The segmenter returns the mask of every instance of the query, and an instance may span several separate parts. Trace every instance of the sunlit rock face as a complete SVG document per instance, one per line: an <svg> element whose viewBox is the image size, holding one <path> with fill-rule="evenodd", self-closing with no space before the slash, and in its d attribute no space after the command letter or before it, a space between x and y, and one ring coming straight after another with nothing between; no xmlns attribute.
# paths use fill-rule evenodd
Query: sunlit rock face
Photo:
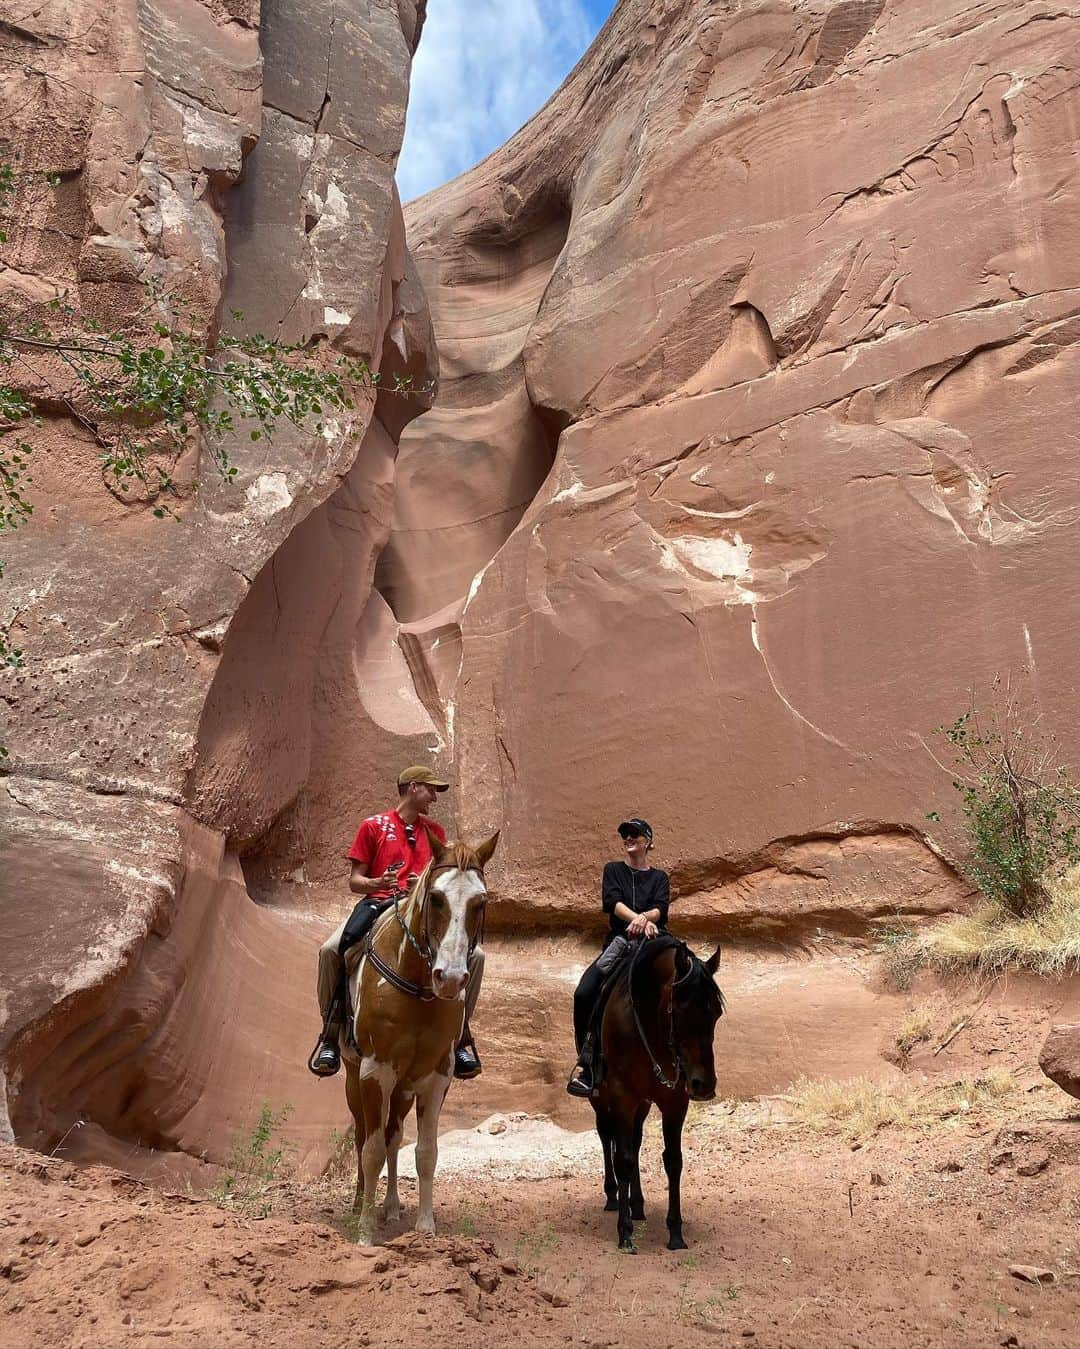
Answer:
<svg viewBox="0 0 1080 1349"><path fill-rule="evenodd" d="M0 618L27 655L25 669L5 677L4 930L0 959L0 1053L3 1131L50 1145L76 1121L137 1145L221 1157L262 1098L294 1101L305 1149L328 1138L331 1099L316 1100L302 1067L316 1029L311 987L315 946L336 914L312 902L286 914L253 904L241 858L260 880L274 859L302 872L293 825L302 817L314 856L323 830L340 870L354 811L384 786L370 765L389 740L396 754L434 743L433 724L413 690L371 576L390 526L396 436L425 400L379 396L327 420L323 433L281 426L273 439L229 445L239 476L225 485L196 445L178 466L178 520L156 520L146 501L124 502L105 490L91 430L44 401L45 424L36 438L32 522L6 542ZM429 320L406 246L394 175L423 4L338 0L298 5L157 0L117 5L53 0L3 28L5 130L25 171L60 175L55 190L37 178L4 249L4 303L32 311L66 289L78 320L98 319L106 330L145 310L147 281L183 298L198 331L242 321L248 330L349 354L425 386L435 372ZM25 376L31 393L68 377L60 365Z"/></svg>
<svg viewBox="0 0 1080 1349"><path fill-rule="evenodd" d="M932 733L998 672L1028 668L1030 696L1073 750L1076 475L1071 465L1080 305L1075 156L1080 5L919 0L624 0L564 87L510 143L462 178L401 211L392 181L423 0L307 0L301 3L53 0L0 33L8 131L27 168L60 175L59 188L36 190L4 249L0 289L30 311L66 288L80 316L112 326L142 308L146 279L178 291L205 332L231 323L359 356L421 385L440 370L437 404L384 394L312 432L232 445L238 482L222 485L194 444L178 468L180 521L163 521L104 490L92 433L44 399L31 524L5 542L0 616L28 664L4 676L4 940L0 945L0 1129L31 1143L222 1157L263 1100L292 1103L301 1161L317 1163L343 1110L340 1086L310 1079L314 949L346 906L344 854L359 816L388 803L399 764L436 761L455 776L442 817L467 838L504 829L491 869L491 962L478 1022L488 1071L452 1111L561 1100L571 987L597 927L596 880L619 818L643 813L678 887L677 926L695 936L766 936L804 950L897 910L932 915L968 896L951 864L950 767ZM878 1056L877 997L847 968L797 992L803 1025L834 1032L827 1060L863 1072ZM732 1090L775 1090L781 1081L767 1037L732 1039ZM763 1015L792 1041L775 998L761 994ZM774 976L753 967L747 997Z"/></svg>
<svg viewBox="0 0 1080 1349"><path fill-rule="evenodd" d="M597 861L614 846L613 825L631 811L648 817L683 893L678 911L723 926L857 921L901 906L932 913L966 892L935 851L953 848L947 747L931 735L999 672L1030 670L1030 695L1071 746L1078 598L1073 559L1080 498L1069 431L1077 412L1080 260L1075 162L1080 6L895 0L624 1L562 89L519 134L474 170L406 208L409 243L427 287L442 361L442 399L403 439L394 529L378 575L398 617L430 648L429 686L438 690L466 826L505 825L500 855L508 896L535 918L592 903Z"/></svg>

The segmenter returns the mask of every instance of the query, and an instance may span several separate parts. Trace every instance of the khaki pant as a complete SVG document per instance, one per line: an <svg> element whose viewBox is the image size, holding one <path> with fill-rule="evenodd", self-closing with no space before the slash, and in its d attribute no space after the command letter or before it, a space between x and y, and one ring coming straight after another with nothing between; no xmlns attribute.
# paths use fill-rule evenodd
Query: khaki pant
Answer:
<svg viewBox="0 0 1080 1349"><path fill-rule="evenodd" d="M336 992L344 963L338 949L347 918L334 931L321 947L318 956L318 980L317 987L320 1012L324 1022ZM466 1024L471 1017L477 1001L482 981L485 959L483 948L478 945L468 959L469 980L466 991L465 1006Z"/></svg>

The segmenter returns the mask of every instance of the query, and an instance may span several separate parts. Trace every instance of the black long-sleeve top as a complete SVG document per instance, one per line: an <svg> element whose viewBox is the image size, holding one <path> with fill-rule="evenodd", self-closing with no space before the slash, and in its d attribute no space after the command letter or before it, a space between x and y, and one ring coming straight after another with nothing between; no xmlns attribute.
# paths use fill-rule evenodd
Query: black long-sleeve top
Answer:
<svg viewBox="0 0 1080 1349"><path fill-rule="evenodd" d="M637 914L656 908L659 912L657 927L666 928L669 904L669 878L666 872L658 868L635 870L624 861L615 861L605 864L602 882L602 910L609 915L612 936L625 934L629 923L614 913L616 903L621 902Z"/></svg>

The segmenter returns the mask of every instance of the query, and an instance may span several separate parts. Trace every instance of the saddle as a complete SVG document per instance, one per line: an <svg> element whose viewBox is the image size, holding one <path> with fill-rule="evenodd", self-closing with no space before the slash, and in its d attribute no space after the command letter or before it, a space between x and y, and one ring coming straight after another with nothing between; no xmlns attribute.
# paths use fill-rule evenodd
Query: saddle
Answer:
<svg viewBox="0 0 1080 1349"><path fill-rule="evenodd" d="M594 1086L598 1086L605 1076L606 1066L601 1045L601 1030L606 1007L617 985L624 980L629 984L633 977L636 963L647 946L654 955L670 947L681 946L685 943L667 931L661 931L657 936L632 946L615 964L599 990L589 1021L586 1044L591 1047L590 1064Z"/></svg>
<svg viewBox="0 0 1080 1349"><path fill-rule="evenodd" d="M343 1045L345 1052L354 1055L358 1053L355 1037L355 1009L352 996L352 978L367 953L367 936L384 912L391 907L393 900L388 900L376 905L369 904L360 924L353 923L353 932L347 927L341 942L342 970L336 1002L340 1003L343 1019ZM359 937L354 931L359 926ZM357 918L357 911L354 911L353 919Z"/></svg>

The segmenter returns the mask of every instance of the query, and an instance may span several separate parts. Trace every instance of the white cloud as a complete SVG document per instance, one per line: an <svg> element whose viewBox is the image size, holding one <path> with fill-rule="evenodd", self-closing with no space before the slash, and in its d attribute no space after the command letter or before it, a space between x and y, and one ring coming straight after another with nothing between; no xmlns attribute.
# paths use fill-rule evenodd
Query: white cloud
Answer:
<svg viewBox="0 0 1080 1349"><path fill-rule="evenodd" d="M586 0L429 0L427 18L413 67L406 134L398 171L399 191L406 202L466 170L504 142L536 112L559 85L595 36L596 26L588 14Z"/></svg>

